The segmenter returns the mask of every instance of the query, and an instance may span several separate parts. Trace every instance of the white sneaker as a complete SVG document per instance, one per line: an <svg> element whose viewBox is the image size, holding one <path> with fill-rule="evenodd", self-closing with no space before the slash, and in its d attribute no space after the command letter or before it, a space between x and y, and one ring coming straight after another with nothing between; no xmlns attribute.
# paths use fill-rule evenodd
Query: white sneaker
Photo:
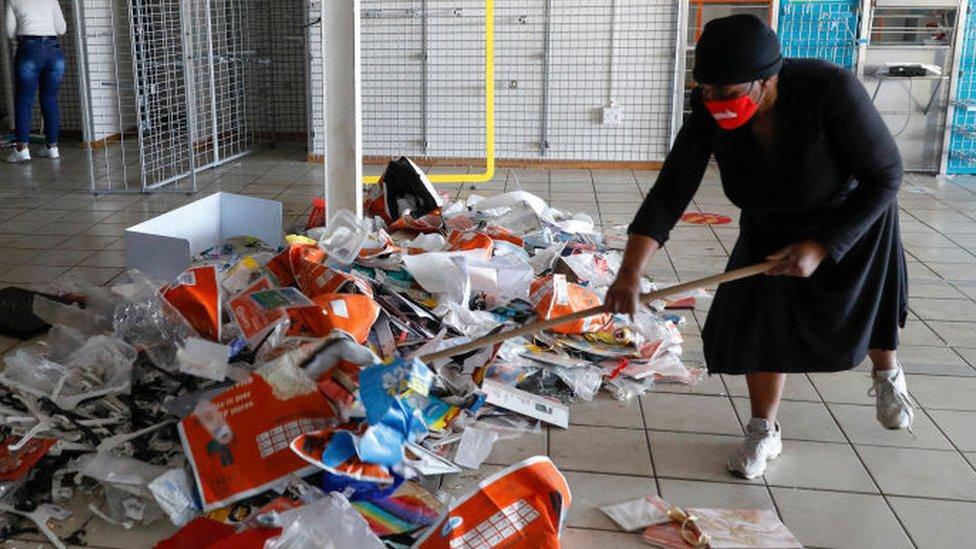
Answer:
<svg viewBox="0 0 976 549"><path fill-rule="evenodd" d="M35 156L53 159L59 159L59 151L57 146L50 147L44 146L35 152Z"/></svg>
<svg viewBox="0 0 976 549"><path fill-rule="evenodd" d="M6 161L10 163L19 163L29 161L31 160L30 152L28 147L24 147L22 150L18 150L15 148L6 156Z"/></svg>
<svg viewBox="0 0 976 549"><path fill-rule="evenodd" d="M896 369L876 371L872 374L873 386L868 392L869 396L876 396L876 417L880 424L887 429L911 429L914 414L913 405L907 390L907 386L903 370L899 365Z"/></svg>
<svg viewBox="0 0 976 549"><path fill-rule="evenodd" d="M746 439L737 452L729 461L728 468L731 473L747 479L753 479L764 474L768 461L773 460L781 454L782 450L781 430L778 423L761 418L751 418L746 429Z"/></svg>

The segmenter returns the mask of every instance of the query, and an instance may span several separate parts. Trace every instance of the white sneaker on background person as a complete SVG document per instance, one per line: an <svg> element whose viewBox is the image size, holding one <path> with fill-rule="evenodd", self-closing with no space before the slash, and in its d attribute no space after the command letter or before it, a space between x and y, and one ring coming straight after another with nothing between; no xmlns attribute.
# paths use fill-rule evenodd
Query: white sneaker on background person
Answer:
<svg viewBox="0 0 976 549"><path fill-rule="evenodd" d="M54 159L60 158L58 147L56 145L52 147L46 146L41 148L35 152L35 156L40 157Z"/></svg>
<svg viewBox="0 0 976 549"><path fill-rule="evenodd" d="M746 439L736 453L729 461L728 468L731 473L746 479L754 479L764 474L768 461L773 460L781 454L782 448L781 430L778 422L768 420L761 418L751 418L746 428Z"/></svg>
<svg viewBox="0 0 976 549"><path fill-rule="evenodd" d="M5 160L10 163L17 163L26 162L31 160L30 152L28 147L24 147L23 149L19 150L15 148L6 156Z"/></svg>
<svg viewBox="0 0 976 549"><path fill-rule="evenodd" d="M876 398L876 417L880 424L887 429L911 429L914 415L912 402L907 390L907 386L903 370L900 365L893 369L876 371L872 373L873 385L868 394Z"/></svg>

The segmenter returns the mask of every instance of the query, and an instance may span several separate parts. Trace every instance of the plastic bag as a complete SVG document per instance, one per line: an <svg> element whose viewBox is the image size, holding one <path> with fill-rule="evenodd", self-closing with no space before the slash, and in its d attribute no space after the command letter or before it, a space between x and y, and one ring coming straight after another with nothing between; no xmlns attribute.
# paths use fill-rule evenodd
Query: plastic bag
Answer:
<svg viewBox="0 0 976 549"><path fill-rule="evenodd" d="M157 477L148 484L148 488L158 504L169 517L173 524L181 527L195 518L199 511L194 501L194 496L189 475L182 469L172 469Z"/></svg>
<svg viewBox="0 0 976 549"><path fill-rule="evenodd" d="M183 345L177 351L176 357L179 364L179 372L217 381L223 381L227 375L228 365L228 349L226 345L197 338L188 338Z"/></svg>
<svg viewBox="0 0 976 549"><path fill-rule="evenodd" d="M142 348L156 365L165 368L174 368L177 346L188 337L198 336L190 325L160 295L158 286L138 271L129 271L131 282L113 288L122 298L116 307L113 317L113 327L115 335L136 347Z"/></svg>
<svg viewBox="0 0 976 549"><path fill-rule="evenodd" d="M603 382L603 370L594 367L568 368L554 366L551 370L567 385L572 388L574 394L585 401L592 401L596 394L599 390Z"/></svg>
<svg viewBox="0 0 976 549"><path fill-rule="evenodd" d="M371 530L362 515L351 505L346 497L338 493L330 493L320 500L280 514L280 523L283 530L280 536L268 540L265 544L265 549L383 549L385 546Z"/></svg>
<svg viewBox="0 0 976 549"><path fill-rule="evenodd" d="M350 264L356 259L370 232L370 223L368 219L357 218L352 212L343 209L334 213L329 219L324 232L318 243L326 252L328 260L344 264Z"/></svg>

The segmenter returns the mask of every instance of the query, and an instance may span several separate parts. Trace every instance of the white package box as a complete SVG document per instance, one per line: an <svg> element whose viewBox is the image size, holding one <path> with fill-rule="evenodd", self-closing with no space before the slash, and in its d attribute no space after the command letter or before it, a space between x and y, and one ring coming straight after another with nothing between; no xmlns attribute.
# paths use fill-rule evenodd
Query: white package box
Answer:
<svg viewBox="0 0 976 549"><path fill-rule="evenodd" d="M137 269L155 279L170 282L191 265L193 256L209 248L220 245L225 239L236 236L255 236L273 246L279 246L282 241L282 216L283 208L280 202L229 193L219 192L128 228L125 232L127 266L131 269Z"/></svg>

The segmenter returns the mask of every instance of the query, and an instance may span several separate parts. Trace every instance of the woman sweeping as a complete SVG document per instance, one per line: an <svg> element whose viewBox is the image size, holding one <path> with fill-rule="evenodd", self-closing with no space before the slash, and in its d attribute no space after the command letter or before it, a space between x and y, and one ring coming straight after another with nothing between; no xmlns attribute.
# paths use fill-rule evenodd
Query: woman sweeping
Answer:
<svg viewBox="0 0 976 549"><path fill-rule="evenodd" d="M743 445L729 463L729 471L749 479L764 474L767 462L782 452L781 430L776 417L787 373L830 372L853 369L868 355L872 362L878 421L888 429L909 428L913 417L904 375L895 358L899 330L907 317L907 280L904 254L899 234L896 198L902 174L901 158L892 137L856 76L842 68L820 60L782 59L776 35L754 16L742 15L713 20L706 26L696 47L692 112L680 131L657 180L632 222L622 267L606 298L614 312L631 313L636 309L642 268L662 245L697 190L711 155L715 156L725 194L741 210L740 233L728 263L729 270L774 258L781 263L766 275L723 284L716 293L702 333L708 372L746 376L752 410Z"/></svg>

